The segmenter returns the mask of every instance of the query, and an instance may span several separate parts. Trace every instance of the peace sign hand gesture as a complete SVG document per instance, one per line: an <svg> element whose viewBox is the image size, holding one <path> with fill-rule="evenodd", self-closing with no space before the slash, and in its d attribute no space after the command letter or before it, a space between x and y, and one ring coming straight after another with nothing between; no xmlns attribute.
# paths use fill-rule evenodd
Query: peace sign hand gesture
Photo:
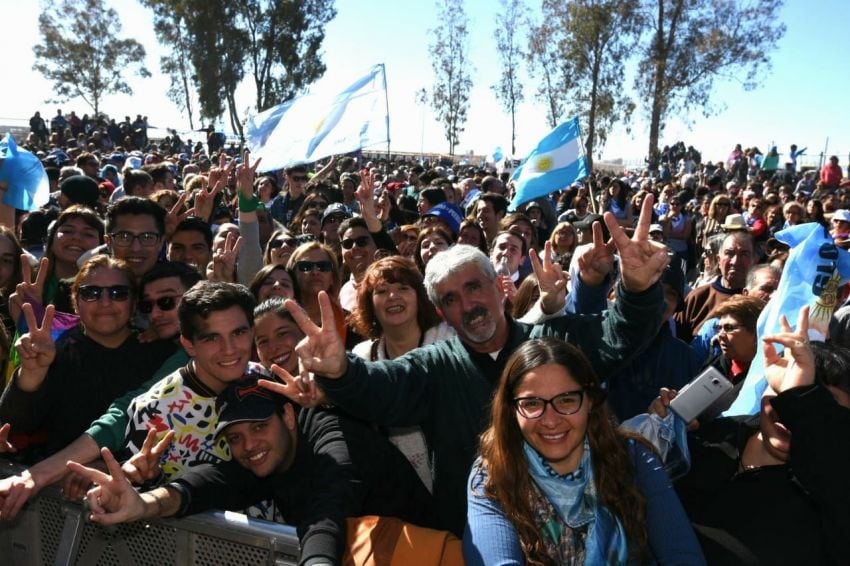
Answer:
<svg viewBox="0 0 850 566"><path fill-rule="evenodd" d="M620 268L622 284L625 290L634 293L640 293L647 289L660 279L669 262L668 249L665 245L649 239L649 229L651 221L654 199L653 195L649 193L643 201L638 224L633 235L630 239L611 212L605 212L604 219L620 256Z"/></svg>
<svg viewBox="0 0 850 566"><path fill-rule="evenodd" d="M84 477L91 482L97 485L88 492L87 496L92 513L90 519L94 522L107 525L130 522L144 518L146 510L146 503L133 487L123 472L120 465L108 449L104 447L101 451L103 459L107 465L108 473L70 461L66 464L69 470Z"/></svg>
<svg viewBox="0 0 850 566"><path fill-rule="evenodd" d="M156 439L158 431L154 428L150 428L140 451L132 456L129 460L122 465L122 469L129 480L138 486L159 477L161 471L160 464L161 457L171 443L175 435L175 431L169 430L157 443Z"/></svg>
<svg viewBox="0 0 850 566"><path fill-rule="evenodd" d="M532 249L529 253L533 270L538 282L541 303L544 313L551 314L562 311L566 302L566 286L568 279L559 263L552 261L552 247L551 242L547 241L544 246L542 262L538 253Z"/></svg>
<svg viewBox="0 0 850 566"><path fill-rule="evenodd" d="M306 337L297 345L296 352L299 357L299 364L302 373L307 372L330 378L340 378L347 370L347 359L344 344L336 329L335 319L330 299L325 291L320 291L318 297L321 313L321 326L317 326L294 300L286 300L285 306Z"/></svg>
<svg viewBox="0 0 850 566"><path fill-rule="evenodd" d="M53 305L48 305L46 309L42 324L39 328L31 303L25 303L22 308L29 330L15 343L21 360L21 370L18 379L18 385L22 390L30 392L37 390L43 382L47 374L48 369L55 358L56 348L51 332L55 309Z"/></svg>
<svg viewBox="0 0 850 566"><path fill-rule="evenodd" d="M251 199L254 196L253 191L253 183L256 171L261 161L261 157L257 159L252 167L249 160L250 152L246 149L243 153L242 163L236 167L236 178L238 190L242 192L243 198Z"/></svg>
<svg viewBox="0 0 850 566"><path fill-rule="evenodd" d="M42 303L45 283L49 269L49 258L43 257L40 261L38 272L35 278L32 277L32 271L27 254L21 254L20 258L21 264L22 282L17 285L14 293L10 296L9 303L10 316L17 323L22 312L21 308L23 303L28 302L33 302Z"/></svg>
<svg viewBox="0 0 850 566"><path fill-rule="evenodd" d="M215 251L213 258L212 272L212 276L207 276L213 280L227 282L235 282L235 272L238 256L243 244L243 237L237 236L232 232L228 232L223 247Z"/></svg>
<svg viewBox="0 0 850 566"><path fill-rule="evenodd" d="M194 213L195 209L191 208L182 212L181 211L184 207L189 194L190 193L184 191L179 197L178 200L165 216L165 238L170 239L179 224Z"/></svg>

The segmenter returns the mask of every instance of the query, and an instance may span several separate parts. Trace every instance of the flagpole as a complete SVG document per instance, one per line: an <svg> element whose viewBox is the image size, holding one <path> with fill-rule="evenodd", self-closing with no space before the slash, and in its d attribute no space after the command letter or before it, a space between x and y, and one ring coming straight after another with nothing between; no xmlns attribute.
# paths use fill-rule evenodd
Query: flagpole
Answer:
<svg viewBox="0 0 850 566"><path fill-rule="evenodd" d="M593 183L589 181L592 174L592 170L588 170L588 181L586 181L588 190L589 202L591 210L594 214L598 214L598 208L593 190ZM584 157L586 165L587 164L591 163L587 160L586 149L579 120L578 124L579 138L580 143L578 145L581 156Z"/></svg>
<svg viewBox="0 0 850 566"><path fill-rule="evenodd" d="M387 84L385 63L381 63L380 66L382 70L383 84L385 94L386 122L387 144L387 157L385 174L388 176L390 173L390 135L389 112Z"/></svg>

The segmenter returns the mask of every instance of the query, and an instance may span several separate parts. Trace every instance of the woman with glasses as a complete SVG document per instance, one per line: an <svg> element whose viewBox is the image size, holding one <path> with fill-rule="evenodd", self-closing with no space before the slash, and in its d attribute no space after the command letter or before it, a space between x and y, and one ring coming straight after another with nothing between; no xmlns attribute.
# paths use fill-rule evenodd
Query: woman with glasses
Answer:
<svg viewBox="0 0 850 566"><path fill-rule="evenodd" d="M472 467L468 492L468 520L463 540L466 564L624 564L628 563L701 564L705 562L687 518L669 480L658 461L639 438L613 428L601 384L583 353L573 346L554 338L526 341L508 360L493 401L491 426L481 436L481 456Z"/></svg>
<svg viewBox="0 0 850 566"><path fill-rule="evenodd" d="M284 229L280 229L273 232L266 245L263 258L263 265L280 265L285 267L288 263L289 259L299 244L299 239Z"/></svg>
<svg viewBox="0 0 850 566"><path fill-rule="evenodd" d="M314 323L321 324L321 313L318 300L319 291L325 291L330 299L334 313L337 330L345 342L349 334L346 322L346 314L340 305L338 299L341 279L339 263L336 255L331 248L318 242L310 242L301 245L293 252L288 262L287 269L293 281L295 300L304 310Z"/></svg>
<svg viewBox="0 0 850 566"><path fill-rule="evenodd" d="M138 387L153 375L160 366L178 347L171 340L141 344L130 324L135 300L135 275L126 263L101 254L88 260L80 269L71 288L72 300L79 316L79 324L55 342L53 333L61 329L54 327L54 305L47 306L42 320L37 320L33 306L27 302L23 308L28 330L17 342L21 363L0 399L0 420L11 423L12 430L21 433L46 432L44 443L33 449L32 457L48 455L67 445L88 428L89 424L106 411L113 400Z"/></svg>

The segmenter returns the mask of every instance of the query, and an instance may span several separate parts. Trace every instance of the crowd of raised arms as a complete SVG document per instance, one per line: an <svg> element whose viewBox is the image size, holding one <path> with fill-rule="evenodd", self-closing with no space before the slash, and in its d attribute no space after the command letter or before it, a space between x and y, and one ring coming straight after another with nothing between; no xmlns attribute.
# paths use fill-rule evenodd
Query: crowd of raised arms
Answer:
<svg viewBox="0 0 850 566"><path fill-rule="evenodd" d="M850 185L835 155L819 170L797 170L802 149L760 151L740 146L713 163L680 142L651 156L644 171L600 172L510 210L515 184L502 168L357 154L262 173L262 164L209 129L196 145L175 135L149 140L147 117L119 121L59 112L47 123L36 113L20 146L39 156L50 180L51 200L38 211L20 211L0 202L0 345L5 383L0 403L0 453L26 470L0 480L0 522L12 521L44 486L60 481L66 498L88 501L92 521L105 525L226 508L297 527L302 564L363 563L363 552L390 556L399 539L427 546L433 564L849 564L850 551L850 311L840 286L825 342L809 342L809 309L770 336L758 336L756 323L767 302L798 292L798 286L779 287L800 234L818 230L835 257L850 245ZM709 367L731 386L687 423L674 401L682 388ZM768 380L760 411L748 416L726 417L752 367ZM14 178L0 184L2 194L17 191Z"/></svg>

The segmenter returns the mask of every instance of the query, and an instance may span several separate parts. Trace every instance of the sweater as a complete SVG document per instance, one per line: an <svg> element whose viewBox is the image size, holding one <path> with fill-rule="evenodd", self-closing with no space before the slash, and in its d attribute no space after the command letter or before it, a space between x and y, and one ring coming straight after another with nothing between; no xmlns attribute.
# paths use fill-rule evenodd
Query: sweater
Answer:
<svg viewBox="0 0 850 566"><path fill-rule="evenodd" d="M143 344L133 334L116 348L108 348L92 340L78 327L67 334L57 345L56 356L40 388L33 392L21 391L17 385L17 373L0 398L0 421L11 423L13 431L29 432L44 427L48 435L46 453L51 454L66 446L84 432L91 422L102 414L116 398L137 387L150 377L175 350L177 346L172 342L161 341Z"/></svg>
<svg viewBox="0 0 850 566"><path fill-rule="evenodd" d="M430 449L434 475L433 491L439 520L438 528L449 530L460 536L466 520L466 478L478 448L478 437L489 422L489 405L504 366L515 349L527 339L551 335L559 336L580 348L603 379L631 358L653 338L645 329L659 327L663 303L659 285L640 294L628 293L618 286L616 303L602 315L568 315L552 319L535 326L509 321L509 334L505 345L496 357L472 351L457 337L414 350L392 361L369 363L349 353L347 374L338 379L317 378L324 391L333 401L358 418L385 426L421 426Z"/></svg>

